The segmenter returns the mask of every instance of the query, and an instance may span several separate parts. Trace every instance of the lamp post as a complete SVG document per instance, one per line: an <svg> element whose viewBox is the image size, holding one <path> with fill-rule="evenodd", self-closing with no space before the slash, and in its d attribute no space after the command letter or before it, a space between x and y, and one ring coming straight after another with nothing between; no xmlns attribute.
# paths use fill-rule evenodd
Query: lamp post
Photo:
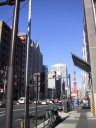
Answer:
<svg viewBox="0 0 96 128"><path fill-rule="evenodd" d="M52 98L56 98L56 71L54 71L54 76L53 77L55 80L55 90L53 87L53 91L54 97Z"/></svg>
<svg viewBox="0 0 96 128"><path fill-rule="evenodd" d="M10 47L9 61L8 74L8 78L7 93L7 103L6 107L7 105L6 110L6 126L4 127L8 128L12 128L12 124L13 112L13 83L14 69L14 64L15 54L16 40L18 29L18 24L19 14L20 0L15 0L14 14L14 18L12 28L12 33Z"/></svg>
<svg viewBox="0 0 96 128"><path fill-rule="evenodd" d="M34 73L32 77L33 81L33 85L34 85L36 93L36 104L35 109L36 111L35 110L36 122L36 128L37 128L37 105L38 97L38 93L40 86L40 73Z"/></svg>
<svg viewBox="0 0 96 128"><path fill-rule="evenodd" d="M27 48L26 61L26 80L25 93L25 98L26 96L25 101L25 128L29 128L29 92L28 79L28 71L29 67L28 69L29 63L28 64L29 60L29 47L30 43L31 29L31 9L32 11L31 6L32 0L29 0L29 6L28 19L28 31L27 44Z"/></svg>
<svg viewBox="0 0 96 128"><path fill-rule="evenodd" d="M70 100L71 98L71 82L70 73L68 79L69 77L69 79L70 91Z"/></svg>

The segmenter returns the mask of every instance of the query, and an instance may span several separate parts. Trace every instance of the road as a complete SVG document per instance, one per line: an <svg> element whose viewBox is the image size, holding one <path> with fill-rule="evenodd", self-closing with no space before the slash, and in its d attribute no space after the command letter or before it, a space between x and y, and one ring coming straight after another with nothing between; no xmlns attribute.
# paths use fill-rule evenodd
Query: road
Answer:
<svg viewBox="0 0 96 128"><path fill-rule="evenodd" d="M25 112L24 105L25 104L20 104L22 105L14 106L13 111L13 125L17 123L15 122L17 122L21 119L20 118L24 117ZM4 128L5 126L5 110L7 109L3 108L0 108L0 128ZM38 105L37 114L37 115L41 115L41 114L45 113L46 109L50 108L50 105ZM30 105L29 114L33 116L34 115L35 117L35 105L33 104Z"/></svg>

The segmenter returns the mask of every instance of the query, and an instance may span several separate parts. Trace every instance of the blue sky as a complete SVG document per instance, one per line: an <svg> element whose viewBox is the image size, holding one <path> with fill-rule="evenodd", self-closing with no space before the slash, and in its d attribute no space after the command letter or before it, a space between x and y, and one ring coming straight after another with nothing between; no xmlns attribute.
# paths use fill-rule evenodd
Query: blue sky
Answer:
<svg viewBox="0 0 96 128"><path fill-rule="evenodd" d="M32 0L32 14L31 33L31 39L35 41L37 40L39 42L41 53L42 51L43 56L44 64L47 65L48 65L49 69L51 65L59 63L66 64L68 68L68 73L72 74L71 75L71 81L73 78L73 63L71 55L72 52L80 57L82 57L83 34L83 7L82 0ZM27 26L28 8L28 4L27 0L24 1L26 2L22 2L21 5L19 23L19 32L23 33L27 33ZM4 6L0 7L0 19L5 21L9 25L11 26L12 24L12 18L11 18L13 14L13 7L11 6ZM78 86L79 88L81 85L81 70L76 67L77 80Z"/></svg>

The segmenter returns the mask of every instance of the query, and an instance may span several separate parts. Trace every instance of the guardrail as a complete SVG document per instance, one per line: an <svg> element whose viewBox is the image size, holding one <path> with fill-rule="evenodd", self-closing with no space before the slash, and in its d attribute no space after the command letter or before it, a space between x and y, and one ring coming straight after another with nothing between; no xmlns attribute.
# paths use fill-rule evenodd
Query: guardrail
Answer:
<svg viewBox="0 0 96 128"><path fill-rule="evenodd" d="M37 128L51 128L55 122L55 121L59 119L59 115L57 115L51 111L54 111L52 110L47 110L45 114L41 115L36 116L38 117L32 117L31 115L30 120L30 128L36 128L36 124L37 126ZM18 119L18 120L14 122L13 128L24 128L24 118L20 118L22 119ZM37 119L37 123L36 121Z"/></svg>

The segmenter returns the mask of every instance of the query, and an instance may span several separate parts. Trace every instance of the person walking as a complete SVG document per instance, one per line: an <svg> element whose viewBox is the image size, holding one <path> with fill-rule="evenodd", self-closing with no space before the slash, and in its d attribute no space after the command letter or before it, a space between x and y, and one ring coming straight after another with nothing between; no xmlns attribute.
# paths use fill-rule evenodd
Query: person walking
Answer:
<svg viewBox="0 0 96 128"><path fill-rule="evenodd" d="M77 106L77 101L78 100L74 99L74 107L76 110Z"/></svg>

